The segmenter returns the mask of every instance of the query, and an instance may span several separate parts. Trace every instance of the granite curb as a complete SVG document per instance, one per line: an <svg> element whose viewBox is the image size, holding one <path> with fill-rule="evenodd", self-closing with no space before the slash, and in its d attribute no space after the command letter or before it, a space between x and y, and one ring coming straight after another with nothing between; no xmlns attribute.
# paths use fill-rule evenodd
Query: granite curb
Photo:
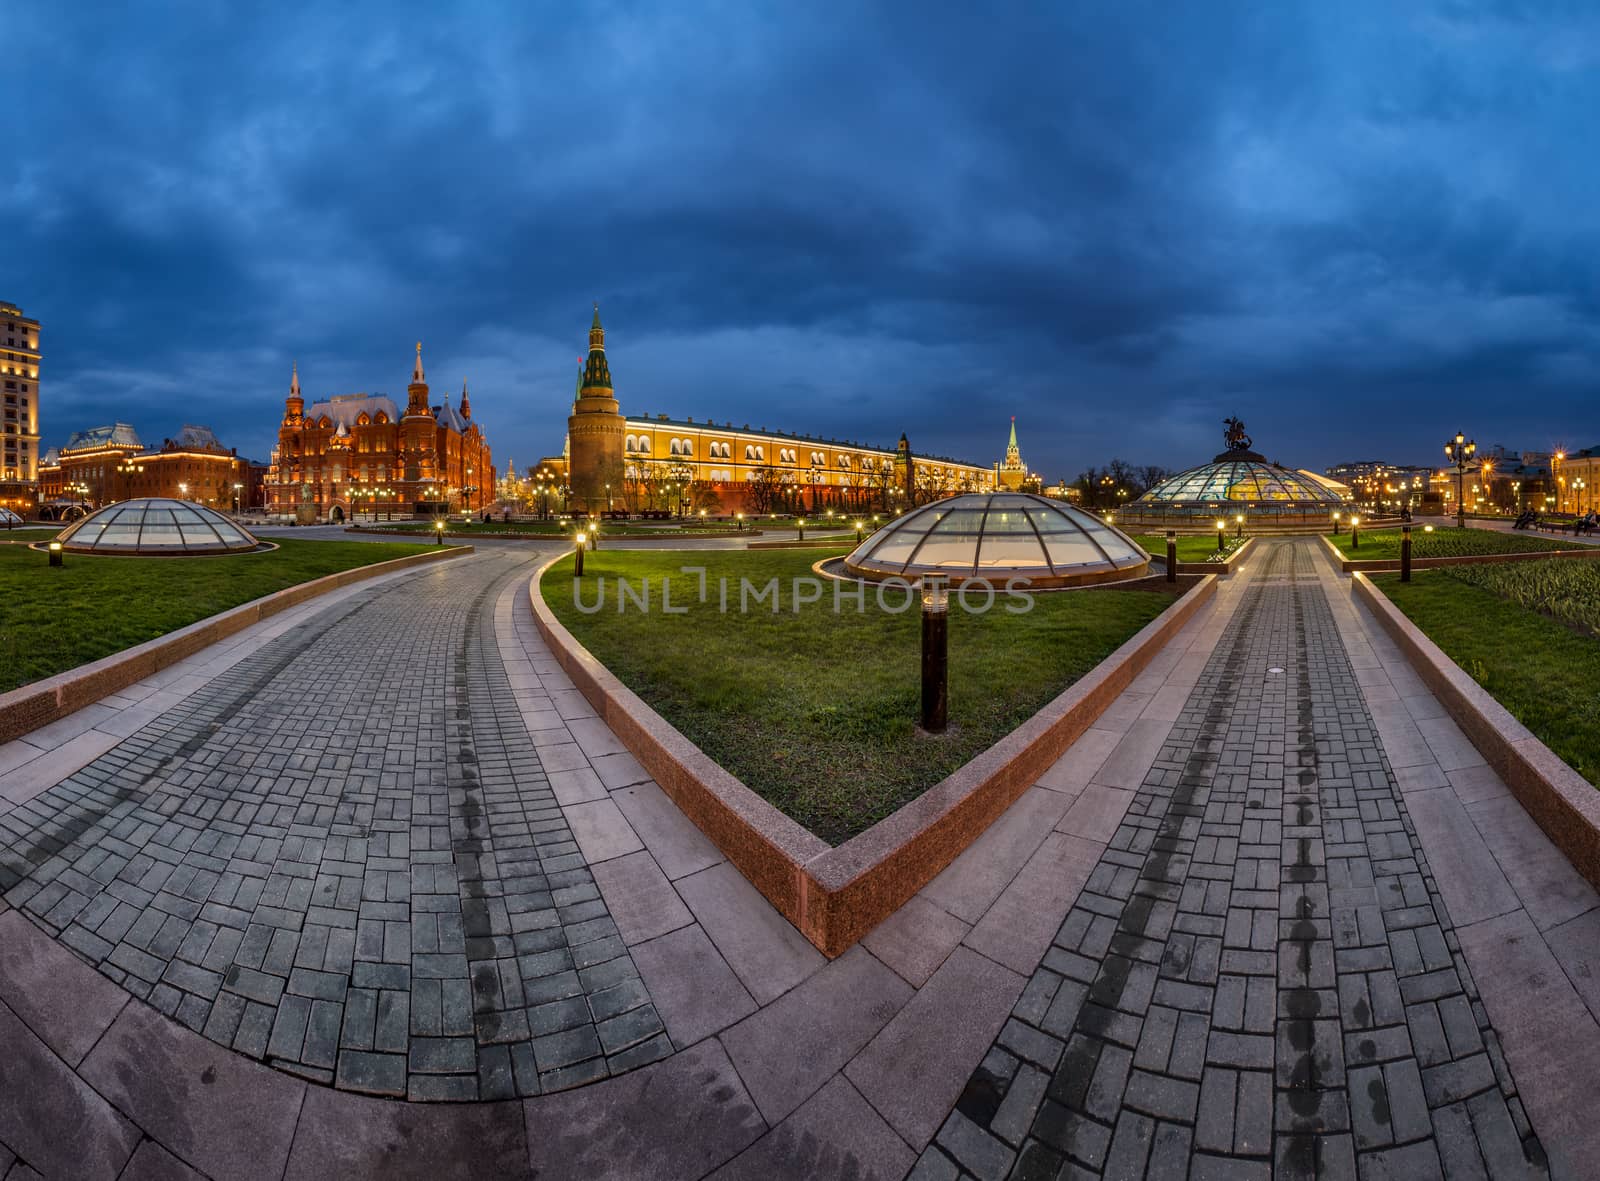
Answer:
<svg viewBox="0 0 1600 1181"><path fill-rule="evenodd" d="M1368 607L1469 740L1562 853L1589 882L1600 889L1600 792L1556 755L1440 649L1361 572L1351 577L1357 598Z"/></svg>
<svg viewBox="0 0 1600 1181"><path fill-rule="evenodd" d="M535 623L557 661L589 703L670 798L810 942L830 958L837 957L905 903L989 827L1097 719L1216 590L1216 576L1205 577L1125 643L1016 730L890 816L840 846L832 847L775 808L710 758L618 680L552 614L539 593L542 574L565 555L554 555L538 567L529 584L529 604Z"/></svg>
<svg viewBox="0 0 1600 1181"><path fill-rule="evenodd" d="M211 616L157 638L0 695L0 743L9 742L133 684L267 618L319 596L362 581L418 565L465 556L473 552L472 546L458 546L427 553L410 555L328 575L272 593Z"/></svg>

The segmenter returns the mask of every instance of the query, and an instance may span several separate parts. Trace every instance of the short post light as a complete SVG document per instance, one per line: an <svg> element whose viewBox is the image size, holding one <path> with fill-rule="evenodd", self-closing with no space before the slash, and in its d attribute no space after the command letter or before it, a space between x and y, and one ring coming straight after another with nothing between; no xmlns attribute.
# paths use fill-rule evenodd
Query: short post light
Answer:
<svg viewBox="0 0 1600 1181"><path fill-rule="evenodd" d="M743 532L745 515L742 511L735 514L738 530Z"/></svg>
<svg viewBox="0 0 1600 1181"><path fill-rule="evenodd" d="M1175 583L1177 575L1177 560L1176 531L1169 528L1166 532L1166 581Z"/></svg>
<svg viewBox="0 0 1600 1181"><path fill-rule="evenodd" d="M1412 528L1410 524L1402 525L1401 556L1401 582L1411 582L1412 556Z"/></svg>
<svg viewBox="0 0 1600 1181"><path fill-rule="evenodd" d="M1341 513L1337 512L1332 513L1333 531L1333 536L1339 536L1339 526L1341 517Z"/></svg>
<svg viewBox="0 0 1600 1181"><path fill-rule="evenodd" d="M441 546L445 525L444 519L439 519L434 521L434 528L436 536L436 544Z"/></svg>
<svg viewBox="0 0 1600 1181"><path fill-rule="evenodd" d="M53 540L48 543L48 564L52 567L61 567L63 563L63 544L59 541Z"/></svg>
<svg viewBox="0 0 1600 1181"><path fill-rule="evenodd" d="M588 527L588 533L589 547L596 550L600 549L600 533L598 523L591 523Z"/></svg>
<svg viewBox="0 0 1600 1181"><path fill-rule="evenodd" d="M854 524L858 545L864 540L864 522L858 520Z"/></svg>
<svg viewBox="0 0 1600 1181"><path fill-rule="evenodd" d="M804 518L797 518L797 540L804 541L804 530L806 522Z"/></svg>
<svg viewBox="0 0 1600 1181"><path fill-rule="evenodd" d="M1216 521L1217 537L1217 550L1220 554L1225 548L1225 529L1226 523L1225 519L1219 519Z"/></svg>
<svg viewBox="0 0 1600 1181"><path fill-rule="evenodd" d="M584 571L585 531L581 528L575 533L574 558L574 577L581 577Z"/></svg>
<svg viewBox="0 0 1600 1181"><path fill-rule="evenodd" d="M947 673L948 665L948 579L942 575L926 575L920 580L921 614L921 727L928 733L941 733L946 729L948 697Z"/></svg>
<svg viewBox="0 0 1600 1181"><path fill-rule="evenodd" d="M1352 549L1359 548L1359 530L1360 518L1357 514L1350 517L1351 545Z"/></svg>
<svg viewBox="0 0 1600 1181"><path fill-rule="evenodd" d="M1236 527L1236 539L1242 539L1242 528L1245 518L1243 513L1239 513L1235 515Z"/></svg>

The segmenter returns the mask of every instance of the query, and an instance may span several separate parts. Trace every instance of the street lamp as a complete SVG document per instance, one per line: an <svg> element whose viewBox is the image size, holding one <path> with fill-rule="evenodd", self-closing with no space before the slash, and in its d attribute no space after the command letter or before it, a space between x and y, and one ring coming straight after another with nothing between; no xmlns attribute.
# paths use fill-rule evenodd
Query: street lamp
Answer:
<svg viewBox="0 0 1600 1181"><path fill-rule="evenodd" d="M235 514L240 513L242 508L241 497L243 487L242 483L234 483L233 486L235 497Z"/></svg>
<svg viewBox="0 0 1600 1181"><path fill-rule="evenodd" d="M947 578L943 575L926 575L920 580L921 616L921 721L923 731L938 734L946 728L948 697L948 611Z"/></svg>
<svg viewBox="0 0 1600 1181"><path fill-rule="evenodd" d="M1466 439L1463 433L1458 431L1454 439L1446 442L1444 449L1448 460L1455 464L1458 475L1457 506L1458 528L1465 528L1464 481L1464 474L1470 461L1476 450L1475 441Z"/></svg>
<svg viewBox="0 0 1600 1181"><path fill-rule="evenodd" d="M188 489L187 483L180 482L178 486L179 488L181 498L187 499Z"/></svg>
<svg viewBox="0 0 1600 1181"><path fill-rule="evenodd" d="M1341 517L1341 513L1336 511L1332 514L1333 528L1333 536L1339 536L1339 525Z"/></svg>
<svg viewBox="0 0 1600 1181"><path fill-rule="evenodd" d="M1224 551L1225 545L1225 538L1224 534L1226 521L1220 518L1216 521L1217 537L1217 551L1220 553Z"/></svg>
<svg viewBox="0 0 1600 1181"><path fill-rule="evenodd" d="M1242 528L1245 518L1243 513L1239 513L1235 515L1236 527L1236 539L1242 539Z"/></svg>

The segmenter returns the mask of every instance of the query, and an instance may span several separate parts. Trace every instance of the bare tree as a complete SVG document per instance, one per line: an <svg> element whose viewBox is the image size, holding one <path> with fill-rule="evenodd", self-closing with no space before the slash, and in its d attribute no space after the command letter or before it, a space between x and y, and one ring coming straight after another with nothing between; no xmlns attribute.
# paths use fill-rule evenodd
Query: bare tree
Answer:
<svg viewBox="0 0 1600 1181"><path fill-rule="evenodd" d="M1172 473L1164 467L1159 465L1145 465L1138 468L1138 482L1140 486L1139 490L1141 494L1148 491L1168 479Z"/></svg>

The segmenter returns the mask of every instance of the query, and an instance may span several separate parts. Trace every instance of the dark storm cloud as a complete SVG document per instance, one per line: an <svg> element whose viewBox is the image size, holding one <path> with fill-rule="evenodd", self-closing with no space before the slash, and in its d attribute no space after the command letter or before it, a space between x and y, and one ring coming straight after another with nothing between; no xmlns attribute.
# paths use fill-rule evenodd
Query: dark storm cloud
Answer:
<svg viewBox="0 0 1600 1181"><path fill-rule="evenodd" d="M421 337L437 397L467 378L498 455L526 462L558 448L591 298L602 299L623 406L885 442L906 428L920 448L990 461L1016 413L1027 458L1053 478L1110 455L1178 465L1210 454L1222 414L1238 411L1276 457L1314 466L1360 454L1422 459L1456 426L1520 447L1600 442L1589 401L1600 373L1593 159L1584 150L1600 62L1593 21L1522 5L1102 4L788 7L733 4L522 6L52 6L26 21L0 82L6 110L26 112L26 150L0 164L0 220L7 242L0 294L44 320L46 441L112 417L132 420L155 439L196 418L258 455L270 447L292 356L310 393L404 389L412 340Z"/></svg>

